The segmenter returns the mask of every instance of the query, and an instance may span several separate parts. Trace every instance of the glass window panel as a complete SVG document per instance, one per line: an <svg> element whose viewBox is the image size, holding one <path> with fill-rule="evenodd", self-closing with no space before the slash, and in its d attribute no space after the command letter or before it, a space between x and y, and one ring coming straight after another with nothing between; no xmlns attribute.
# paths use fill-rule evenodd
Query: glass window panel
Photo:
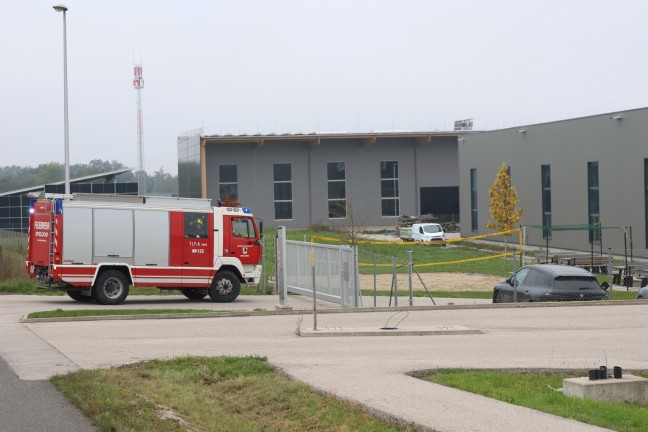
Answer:
<svg viewBox="0 0 648 432"><path fill-rule="evenodd" d="M588 162L588 183L590 187L598 187L599 185L598 170L598 162Z"/></svg>
<svg viewBox="0 0 648 432"><path fill-rule="evenodd" d="M543 188L550 188L551 186L550 165L542 165L541 167L542 183Z"/></svg>
<svg viewBox="0 0 648 432"><path fill-rule="evenodd" d="M291 164L273 164L274 177L274 181L292 181L291 172Z"/></svg>
<svg viewBox="0 0 648 432"><path fill-rule="evenodd" d="M274 183L274 200L292 200L292 183Z"/></svg>
<svg viewBox="0 0 648 432"><path fill-rule="evenodd" d="M237 200L238 198L238 189L237 184L221 184L219 188L220 197L221 199L230 198Z"/></svg>
<svg viewBox="0 0 648 432"><path fill-rule="evenodd" d="M391 178L398 178L398 162L394 161L380 161L381 177L382 179Z"/></svg>
<svg viewBox="0 0 648 432"><path fill-rule="evenodd" d="M381 180L381 197L384 198L393 197L397 197L398 187L398 181L392 180Z"/></svg>
<svg viewBox="0 0 648 432"><path fill-rule="evenodd" d="M237 183L237 165L219 165L219 182L224 183Z"/></svg>
<svg viewBox="0 0 648 432"><path fill-rule="evenodd" d="M346 218L346 200L331 200L328 204L328 210L329 218Z"/></svg>
<svg viewBox="0 0 648 432"><path fill-rule="evenodd" d="M256 234L252 222L250 218L240 217L235 217L231 219L232 229L232 233L234 237L243 238L256 238Z"/></svg>
<svg viewBox="0 0 648 432"><path fill-rule="evenodd" d="M599 212L599 196L598 189L590 189L589 192L589 213L592 214L598 214Z"/></svg>
<svg viewBox="0 0 648 432"><path fill-rule="evenodd" d="M208 213L186 212L184 215L184 238L208 238Z"/></svg>
<svg viewBox="0 0 648 432"><path fill-rule="evenodd" d="M399 209L399 203L398 199L382 199L381 202L382 212L382 216L397 216Z"/></svg>
<svg viewBox="0 0 648 432"><path fill-rule="evenodd" d="M275 220L286 219L292 219L292 202L274 202L275 210Z"/></svg>
<svg viewBox="0 0 648 432"><path fill-rule="evenodd" d="M335 182L328 182L328 199L346 198L345 183L337 181Z"/></svg>
<svg viewBox="0 0 648 432"><path fill-rule="evenodd" d="M345 162L332 162L327 164L327 176L328 180L345 180Z"/></svg>
<svg viewBox="0 0 648 432"><path fill-rule="evenodd" d="M550 189L546 189L542 191L542 200L543 212L551 212L551 191Z"/></svg>

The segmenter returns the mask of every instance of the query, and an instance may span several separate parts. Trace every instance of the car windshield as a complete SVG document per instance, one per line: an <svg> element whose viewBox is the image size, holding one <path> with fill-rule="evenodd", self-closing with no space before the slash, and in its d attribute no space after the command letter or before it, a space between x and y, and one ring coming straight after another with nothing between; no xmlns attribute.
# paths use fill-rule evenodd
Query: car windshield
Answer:
<svg viewBox="0 0 648 432"><path fill-rule="evenodd" d="M438 225L428 225L424 226L424 231L427 233L436 233L441 232L441 227Z"/></svg>

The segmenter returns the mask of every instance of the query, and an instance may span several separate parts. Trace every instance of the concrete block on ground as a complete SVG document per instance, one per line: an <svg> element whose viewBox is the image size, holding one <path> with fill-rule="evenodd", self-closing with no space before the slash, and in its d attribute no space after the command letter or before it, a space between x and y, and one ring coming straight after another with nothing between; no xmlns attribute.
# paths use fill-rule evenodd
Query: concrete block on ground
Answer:
<svg viewBox="0 0 648 432"><path fill-rule="evenodd" d="M648 379L632 375L625 375L620 379L611 379L591 380L587 377L569 378L563 380L563 393L567 396L583 399L590 399L602 401L619 402L630 402L644 404L648 403Z"/></svg>
<svg viewBox="0 0 648 432"><path fill-rule="evenodd" d="M377 327L321 327L316 330L311 328L301 329L301 337L322 337L345 336L415 336L436 335L481 334L481 331L458 325L451 325L449 326L420 327L416 326L399 328L392 328L384 329Z"/></svg>

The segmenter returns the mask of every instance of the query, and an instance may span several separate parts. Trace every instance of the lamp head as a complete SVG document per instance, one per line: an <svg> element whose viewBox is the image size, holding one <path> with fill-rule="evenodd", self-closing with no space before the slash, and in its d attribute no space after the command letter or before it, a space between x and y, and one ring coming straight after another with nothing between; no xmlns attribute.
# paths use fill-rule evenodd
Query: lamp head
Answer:
<svg viewBox="0 0 648 432"><path fill-rule="evenodd" d="M65 5L61 4L56 4L58 5L54 5L53 8L55 10L58 12L66 12L68 9Z"/></svg>

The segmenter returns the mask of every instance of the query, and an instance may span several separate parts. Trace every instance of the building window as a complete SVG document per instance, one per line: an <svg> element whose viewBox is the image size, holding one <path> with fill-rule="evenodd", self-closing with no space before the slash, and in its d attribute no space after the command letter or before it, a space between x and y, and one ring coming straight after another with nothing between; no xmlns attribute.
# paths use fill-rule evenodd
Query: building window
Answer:
<svg viewBox="0 0 648 432"><path fill-rule="evenodd" d="M472 168L474 169L470 169L470 191L471 207L471 228L472 232L478 232L478 223L477 196L477 172L476 168Z"/></svg>
<svg viewBox="0 0 648 432"><path fill-rule="evenodd" d="M589 229L589 241L593 244L599 244L601 235L600 226L599 199L599 180L598 161L593 162L588 162L588 222L591 226L598 225L600 229Z"/></svg>
<svg viewBox="0 0 648 432"><path fill-rule="evenodd" d="M219 165L219 193L220 199L224 200L228 198L238 200L237 168L237 165Z"/></svg>
<svg viewBox="0 0 648 432"><path fill-rule="evenodd" d="M332 219L335 218L346 218L346 191L345 168L345 162L331 162L327 164L328 201L328 217Z"/></svg>
<svg viewBox="0 0 648 432"><path fill-rule="evenodd" d="M398 165L398 161L381 161L380 164L381 190L381 200L382 216L399 216L399 204Z"/></svg>
<svg viewBox="0 0 648 432"><path fill-rule="evenodd" d="M287 163L282 164L273 164L274 195L275 220L289 219L293 219L292 198L292 183L291 164Z"/></svg>
<svg viewBox="0 0 648 432"><path fill-rule="evenodd" d="M550 228L552 224L551 194L551 178L550 165L542 165L541 168L542 201L542 214L543 236L544 239L551 239L551 232Z"/></svg>

